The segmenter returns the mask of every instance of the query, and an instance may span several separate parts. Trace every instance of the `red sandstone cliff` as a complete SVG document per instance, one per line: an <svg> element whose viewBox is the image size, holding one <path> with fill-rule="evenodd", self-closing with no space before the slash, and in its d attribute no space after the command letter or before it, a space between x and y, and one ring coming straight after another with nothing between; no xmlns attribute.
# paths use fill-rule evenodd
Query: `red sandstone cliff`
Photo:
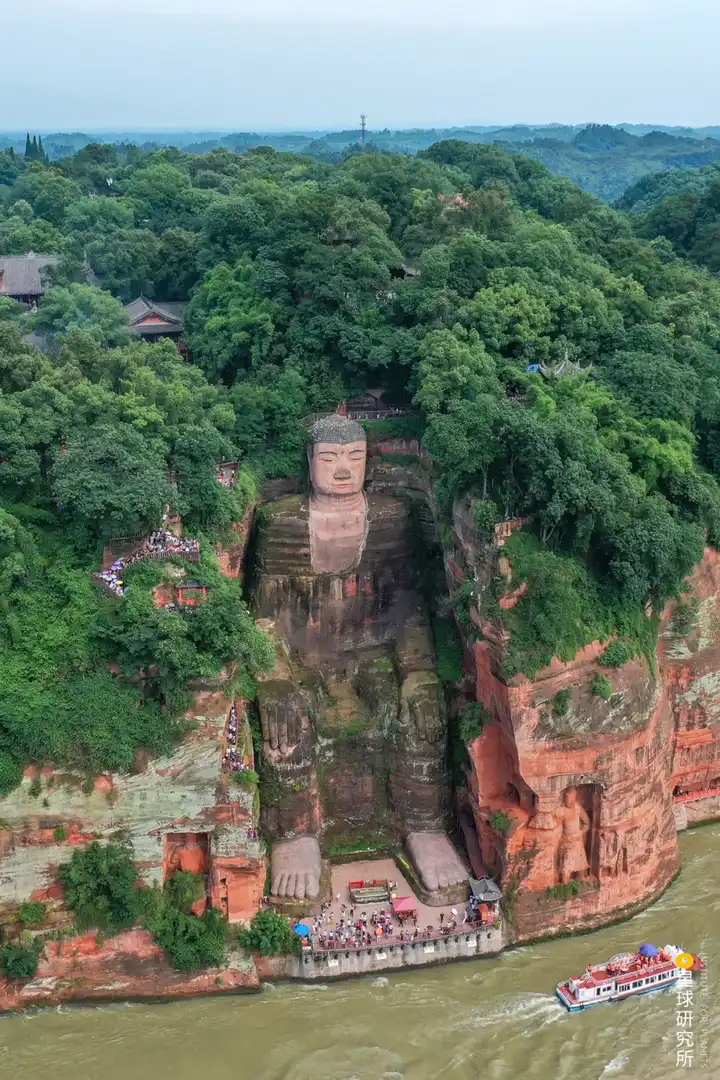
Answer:
<svg viewBox="0 0 720 1080"><path fill-rule="evenodd" d="M663 627L658 652L675 726L672 789L676 796L675 807L678 827L720 817L720 553L707 547L703 557L689 580L690 591L685 598L668 606L663 615Z"/></svg>
<svg viewBox="0 0 720 1080"><path fill-rule="evenodd" d="M490 715L482 734L470 747L467 808L473 815L485 863L502 879L517 941L567 928L599 925L647 903L668 885L679 865L672 795L679 769L696 784L711 782L720 770L714 766L719 728L713 728L714 679L720 684L720 625L711 616L720 600L720 557L711 551L697 570L692 585L701 601L699 623L706 628L686 638L682 657L675 636L671 647L664 638L659 651L659 674L652 672L645 660L634 660L619 669L598 668L597 661L604 647L597 642L583 648L569 664L555 660L531 681L522 676L506 681L501 673L506 635L471 606L471 617L482 635L469 649L476 696ZM511 528L497 530L494 544L483 544L474 534L472 514L460 507L455 515L456 549L446 561L452 577L469 569L480 583L509 568L500 551ZM591 693L589 683L596 672L611 678L612 694L607 701ZM565 713L558 717L552 703L559 691L570 691ZM522 595L522 583L513 582L504 599L511 605Z"/></svg>
<svg viewBox="0 0 720 1080"><path fill-rule="evenodd" d="M47 942L35 979L24 983L0 977L0 1012L20 1010L39 1005L47 1006L76 1001L114 1001L124 999L157 999L195 996L201 994L259 990L260 983L252 961L238 954L232 955L223 969L208 969L191 976L174 970L150 935L145 930L133 930L102 942L93 934Z"/></svg>
<svg viewBox="0 0 720 1080"><path fill-rule="evenodd" d="M513 915L516 936L523 938L570 926L598 925L624 910L646 902L666 886L678 868L678 851L671 796L672 714L664 691L650 673L645 662L635 661L612 673L613 697L607 702L590 695L587 686L601 648L596 644L582 651L571 664L554 663L531 682L521 678L509 687L491 672L488 643L476 643L474 650L478 697L493 718L471 747L470 799L485 862L502 877L505 889L517 894ZM560 725L551 718L553 696L565 688L571 691L570 713ZM557 886L566 886L577 879L580 894L560 903ZM564 733L577 716L577 733Z"/></svg>

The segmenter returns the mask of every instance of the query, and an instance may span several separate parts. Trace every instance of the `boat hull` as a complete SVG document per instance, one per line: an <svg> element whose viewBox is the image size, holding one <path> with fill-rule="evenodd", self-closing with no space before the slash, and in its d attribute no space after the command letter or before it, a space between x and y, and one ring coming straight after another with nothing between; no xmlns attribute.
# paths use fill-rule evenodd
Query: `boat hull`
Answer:
<svg viewBox="0 0 720 1080"><path fill-rule="evenodd" d="M571 1012L579 1012L595 1006L616 1002L643 995L662 992L675 985L681 979L687 979L687 973L679 971L678 976L665 982L661 985L650 986L623 992L618 992L596 1000L591 1000L580 1003L572 1001L563 991L562 985L556 988L556 994L561 1003Z"/></svg>

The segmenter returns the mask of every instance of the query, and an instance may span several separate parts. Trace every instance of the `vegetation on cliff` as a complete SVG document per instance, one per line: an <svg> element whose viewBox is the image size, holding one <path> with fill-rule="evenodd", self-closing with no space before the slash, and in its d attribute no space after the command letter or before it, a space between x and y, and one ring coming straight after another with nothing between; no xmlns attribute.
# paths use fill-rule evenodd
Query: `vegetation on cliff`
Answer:
<svg viewBox="0 0 720 1080"><path fill-rule="evenodd" d="M57 351L44 355L21 340L22 314L6 322L0 322L0 772L0 794L17 784L23 764L51 762L88 771L130 768L138 745L156 753L168 751L181 729L176 720L187 703L185 695L190 680L215 676L224 664L239 662L238 677L247 693L251 673L271 663L272 650L252 622L237 584L219 574L213 545L245 511L249 488L226 489L216 482L216 461L238 456L231 435L235 413L223 394L183 361L171 344L105 347L95 330L74 328L62 336ZM103 542L118 536L132 536L159 525L166 500L185 514L186 527L201 537L201 565L172 560L186 576L210 587L208 601L196 611L156 609L150 592L166 573L160 564L139 564L127 572L128 591L123 598L105 596L92 584L91 573L100 567ZM108 674L108 662L134 677L141 668L152 673L141 690Z"/></svg>
<svg viewBox="0 0 720 1080"><path fill-rule="evenodd" d="M257 951L264 956L274 956L290 954L300 951L300 939L293 930L289 920L272 908L264 908L255 915L250 926L238 932L238 940L242 947L250 950Z"/></svg>
<svg viewBox="0 0 720 1080"><path fill-rule="evenodd" d="M138 745L160 753L172 744L188 684L238 660L244 686L269 660L269 648L247 614L238 585L221 579L211 552L246 510L257 478L297 474L303 457L302 417L335 407L345 395L381 385L388 400L414 406L411 422L434 458L438 501L447 518L454 498L471 492L485 504L478 523L488 535L495 520L533 514L533 546L509 545L515 578L526 576L529 592L504 618L513 633L509 670L531 672L553 653L563 655L596 636L618 635L637 651L649 640L644 611L677 594L705 539L720 539L720 376L720 284L679 257L667 241L640 238L631 215L609 208L532 160L494 147L446 140L414 157L358 152L337 165L260 148L239 156L221 148L195 156L169 149L148 154L91 146L51 167L39 161L0 173L0 254L43 249L61 258L38 313L0 299L0 791L11 789L30 760L87 768L128 768ZM157 527L166 504L182 515L187 533L201 538L202 563L177 567L211 587L206 605L181 612L154 609L149 593L165 571L146 565L131 569L124 598L105 598L90 584L105 542ZM190 298L185 331L194 362L183 359L169 341L151 345L130 340L121 305L141 292L166 301ZM239 488L218 485L215 464L223 459L244 461ZM149 675L141 689L107 674L107 664ZM566 359L580 368L561 376Z"/></svg>
<svg viewBox="0 0 720 1080"><path fill-rule="evenodd" d="M40 953L42 952L42 945L40 941L30 943L16 942L8 942L0 948L0 971L9 978L25 981L34 978L37 971Z"/></svg>
<svg viewBox="0 0 720 1080"><path fill-rule="evenodd" d="M65 904L73 912L78 929L96 928L112 934L127 930L135 924L140 911L140 896L137 886L138 877L130 849L122 843L114 842L103 844L94 841L85 848L74 851L70 860L59 867L59 880L63 887Z"/></svg>
<svg viewBox="0 0 720 1080"><path fill-rule="evenodd" d="M204 875L178 871L167 880L164 890L140 888L131 850L122 843L113 841L106 844L92 843L85 848L75 851L70 861L59 866L59 877L64 889L65 903L73 913L77 929L96 929L112 935L129 929L140 921L165 951L175 968L185 972L221 964L226 955L229 936L227 920L215 909L209 908L200 917L192 914L192 906L206 895Z"/></svg>

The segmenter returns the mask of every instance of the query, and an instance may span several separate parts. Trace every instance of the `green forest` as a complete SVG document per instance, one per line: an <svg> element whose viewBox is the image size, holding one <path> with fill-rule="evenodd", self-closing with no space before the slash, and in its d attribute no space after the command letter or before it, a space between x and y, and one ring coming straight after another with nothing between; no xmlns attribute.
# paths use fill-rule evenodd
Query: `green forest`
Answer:
<svg viewBox="0 0 720 1080"><path fill-rule="evenodd" d="M100 140L81 133L48 133L43 137L27 135L25 139L0 133L0 151L7 149L30 160L53 161L70 156L95 141L111 142L121 154L149 153L173 145L188 153L202 156L217 148L242 153L262 147L306 155L325 163L342 163L348 156L364 151L410 155L424 151L440 141L459 140L473 144L496 144L510 153L520 153L531 157L605 201L623 198L625 190L636 183L641 185L653 176L663 179L679 170L683 176L691 167L695 172L720 160L720 127L694 128L623 124L613 126L605 124L570 125L557 123L548 125L472 126L458 128L368 129L352 128L338 131L238 132L225 134L202 132L109 133Z"/></svg>
<svg viewBox="0 0 720 1080"><path fill-rule="evenodd" d="M214 551L267 478L299 474L304 454L303 416L335 407L346 395L381 386L388 400L411 407L433 460L438 506L448 521L454 499L469 492L480 500L479 525L530 514L535 525L510 545L515 574L528 581L528 593L509 614L487 606L513 630L507 673L532 673L554 653L565 657L593 638L619 634L631 652L652 649L655 611L681 590L706 541L720 543L720 288L696 244L713 226L713 186L693 195L695 231L676 235L658 206L639 214L610 207L532 159L492 146L446 139L414 155L356 152L337 164L261 146L239 155L221 147L204 154L92 144L54 163L0 151L0 256L40 251L60 257L38 312L0 297L0 792L11 790L27 762L53 762L83 769L130 768L138 747L164 752L180 735L189 684L236 660L244 692L252 693L252 677L272 664L272 648L253 622L238 585L220 575ZM185 568L210 589L208 601L195 610L156 609L151 592L169 568L153 562L130 568L124 597L107 597L91 583L106 542L157 528L168 505L183 516L185 534L200 538L201 564ZM189 300L185 321L190 362L168 341L148 345L130 336L122 304L142 294L157 301ZM219 460L241 460L240 483L229 490L215 480ZM553 378L567 359L579 370Z"/></svg>

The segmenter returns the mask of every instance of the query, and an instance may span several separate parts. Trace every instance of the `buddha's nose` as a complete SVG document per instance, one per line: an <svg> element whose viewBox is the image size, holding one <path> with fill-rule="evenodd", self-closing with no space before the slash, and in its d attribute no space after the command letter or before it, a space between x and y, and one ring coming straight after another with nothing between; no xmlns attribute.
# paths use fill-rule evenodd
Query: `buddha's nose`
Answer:
<svg viewBox="0 0 720 1080"><path fill-rule="evenodd" d="M346 480L351 479L351 473L349 469L345 467L338 467L333 474L333 478L337 480Z"/></svg>

